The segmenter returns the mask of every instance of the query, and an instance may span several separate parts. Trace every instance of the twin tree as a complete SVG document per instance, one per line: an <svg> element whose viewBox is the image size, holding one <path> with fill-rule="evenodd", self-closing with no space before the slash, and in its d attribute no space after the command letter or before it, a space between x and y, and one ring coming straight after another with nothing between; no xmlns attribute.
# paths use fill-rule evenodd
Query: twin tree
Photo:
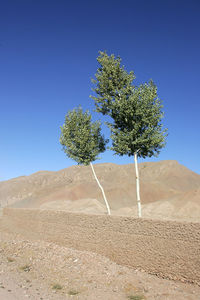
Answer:
<svg viewBox="0 0 200 300"><path fill-rule="evenodd" d="M96 78L92 80L95 86L93 90L96 95L90 97L95 101L96 111L110 117L111 122L106 122L111 132L112 146L109 148L122 157L123 155L134 156L136 176L136 190L138 209L138 217L141 217L141 207L139 185L139 175L137 161L138 156L144 158L158 155L160 151L165 145L165 139L167 135L167 129L163 129L161 122L163 117L162 106L157 94L157 88L153 81L137 86L132 85L135 77L133 72L128 73L121 64L121 58L113 55L108 56L106 52L100 52L97 59L99 66L95 75ZM92 164L98 157L98 155L106 150L106 143L108 142L101 133L100 122L96 122L92 123L90 114L88 111L84 113L80 107L71 111L66 115L64 124L61 128L61 134L60 141L67 156L73 159L79 164L90 165L96 180L102 191L108 214L110 214L110 209L104 191L97 178Z"/></svg>

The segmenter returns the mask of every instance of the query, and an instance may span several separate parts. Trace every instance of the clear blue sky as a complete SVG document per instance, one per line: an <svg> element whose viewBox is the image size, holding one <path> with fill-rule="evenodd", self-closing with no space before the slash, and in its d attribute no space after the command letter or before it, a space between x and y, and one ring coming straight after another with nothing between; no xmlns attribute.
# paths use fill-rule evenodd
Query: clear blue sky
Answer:
<svg viewBox="0 0 200 300"><path fill-rule="evenodd" d="M60 127L64 121L64 117L67 111L81 104L85 108L94 109L94 102L88 97L91 93L91 79L94 75L98 66L96 59L99 50L107 50L108 54L114 53L121 56L122 60L128 71L134 70L137 84L147 81L152 78L158 87L159 97L163 100L165 115L164 124L170 129L166 147L155 161L173 159L178 161L194 171L200 174L200 100L199 96L200 68L200 0L183 1L123 0L82 1L54 0L8 0L1 1L0 8L0 181L23 175L27 175L40 170L58 170L76 163L66 157L59 143ZM109 151L101 155L102 159L98 162L128 163L133 162L132 158L113 156L113 152ZM102 117L94 113L94 120ZM104 127L104 134L110 134Z"/></svg>

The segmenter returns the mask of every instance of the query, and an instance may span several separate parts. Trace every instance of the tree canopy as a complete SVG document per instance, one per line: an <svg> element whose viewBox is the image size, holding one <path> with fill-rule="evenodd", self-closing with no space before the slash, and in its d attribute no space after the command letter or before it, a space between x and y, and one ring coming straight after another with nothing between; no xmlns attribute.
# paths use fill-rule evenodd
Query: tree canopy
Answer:
<svg viewBox="0 0 200 300"><path fill-rule="evenodd" d="M112 114L111 115L114 121L108 124L111 130L111 138L113 142L111 149L115 151L116 154L122 155L126 154L131 157L137 151L138 156L144 158L159 154L161 148L165 146L166 129L163 129L161 122L163 116L163 112L161 110L163 106L157 96L157 88L151 80L149 83L143 84L133 90L132 95L126 100L121 100L120 102L113 104Z"/></svg>
<svg viewBox="0 0 200 300"><path fill-rule="evenodd" d="M142 84L137 87L133 85L134 73L132 72L128 73L121 64L121 59L113 55L109 56L105 52L101 52L97 60L100 65L95 76L96 76L96 80L92 80L95 85L94 90L97 96L90 96L95 101L96 111L109 115L112 119L113 122L107 123L107 124L111 130L112 145L111 149L115 151L115 154L132 156L136 151L138 156L144 158L148 156L157 155L165 145L165 139L167 134L167 130L163 128L161 121L164 115L162 111L163 106L157 94L157 88L152 80L148 83Z"/></svg>
<svg viewBox="0 0 200 300"><path fill-rule="evenodd" d="M78 107L68 112L65 117L65 121L62 127L61 126L61 131L60 142L66 155L74 160L79 164L88 165L97 159L99 154L105 151L106 147L106 143L108 142L101 133L101 123L98 121L92 123L91 116L89 111L83 112L82 108Z"/></svg>
<svg viewBox="0 0 200 300"><path fill-rule="evenodd" d="M95 102L96 107L96 111L101 113L110 115L112 111L113 103L119 101L123 99L128 99L132 92L133 87L132 83L135 78L133 70L129 74L124 68L124 66L121 66L121 58L117 57L116 59L114 55L108 56L106 52L101 52L100 50L97 60L100 65L95 75L96 79L92 79L92 81L95 85L95 89L94 87L93 90L96 94L96 96L90 96Z"/></svg>

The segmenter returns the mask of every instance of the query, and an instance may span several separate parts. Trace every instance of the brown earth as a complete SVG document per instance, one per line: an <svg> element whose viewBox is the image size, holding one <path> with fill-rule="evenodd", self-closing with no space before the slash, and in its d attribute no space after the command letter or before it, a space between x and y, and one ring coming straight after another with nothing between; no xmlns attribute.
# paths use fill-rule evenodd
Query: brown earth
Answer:
<svg viewBox="0 0 200 300"><path fill-rule="evenodd" d="M142 270L116 264L108 258L94 252L80 251L40 239L33 240L31 235L35 232L30 232L30 238L19 234L17 228L9 231L2 225L0 216L0 300L32 299L36 300L65 299L86 299L90 300L99 299L111 300L124 299L171 300L200 300L200 287L189 283L164 279L149 274ZM107 214L101 193L92 175L90 167L74 166L57 172L42 171L28 176L23 176L6 181L0 182L0 207L11 206L22 208L35 208L55 210L62 210L96 215ZM161 219L170 219L199 222L200 218L200 176L174 161L163 161L156 163L143 163L139 164L141 183L141 193L143 217ZM137 215L135 191L135 174L134 165L96 164L94 167L98 177L105 190L111 209L112 215L133 216ZM61 285L61 289L52 289L55 284Z"/></svg>
<svg viewBox="0 0 200 300"><path fill-rule="evenodd" d="M59 300L66 299L89 300L123 300L127 299L140 300L144 299L149 300L196 300L200 299L200 287L195 285L159 278L139 270L116 264L107 258L91 252L77 250L56 245L57 244L41 241L34 241L26 239L18 234L9 233L1 230L0 233L0 300L23 300L27 299L36 300ZM61 288L62 289L55 289L56 285Z"/></svg>
<svg viewBox="0 0 200 300"><path fill-rule="evenodd" d="M165 278L183 280L184 282L197 283L200 287L200 223L181 222L156 220L119 216L98 215L81 213L71 213L63 211L16 208L5 208L2 220L2 227L11 232L17 232L24 236L25 239L40 240L48 242L52 242L65 247L74 248L81 251L92 251L107 257L121 265L127 265L138 269L142 269L149 273L160 276Z"/></svg>
<svg viewBox="0 0 200 300"><path fill-rule="evenodd" d="M106 213L105 207L101 192L93 176L90 166L75 166L56 172L41 171L29 176L23 176L6 181L0 182L0 206L3 207L9 205L16 207L33 208L54 209L102 214ZM139 164L141 187L141 196L143 217L151 218L172 219L194 221L200 221L200 175L193 172L182 165L175 161L162 161L158 162L149 162ZM135 175L134 164L123 165L109 164L98 164L94 165L97 175L104 189L113 215L120 215L137 216L135 181Z"/></svg>

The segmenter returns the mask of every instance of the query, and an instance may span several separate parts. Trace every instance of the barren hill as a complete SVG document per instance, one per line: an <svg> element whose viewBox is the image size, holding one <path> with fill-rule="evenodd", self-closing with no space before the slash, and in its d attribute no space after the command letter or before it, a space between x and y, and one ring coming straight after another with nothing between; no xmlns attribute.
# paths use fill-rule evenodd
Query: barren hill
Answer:
<svg viewBox="0 0 200 300"><path fill-rule="evenodd" d="M81 211L103 213L105 209L101 192L92 174L90 166L74 166L55 172L41 171L28 176L23 176L6 181L0 182L0 200L1 206L12 205L16 207L20 207L56 209L68 209L72 211ZM153 216L156 209L158 215L165 215L166 211L172 216L172 211L179 209L180 216L186 214L187 216L187 211L181 212L185 206L189 214L194 209L195 217L200 216L200 176L175 161L161 161L159 162L147 162L139 164L141 184L141 196L144 212L146 211L147 216ZM119 165L109 163L93 165L98 177L105 190L111 208L115 214L123 214L134 215L136 211L135 172L133 164L123 165Z"/></svg>

